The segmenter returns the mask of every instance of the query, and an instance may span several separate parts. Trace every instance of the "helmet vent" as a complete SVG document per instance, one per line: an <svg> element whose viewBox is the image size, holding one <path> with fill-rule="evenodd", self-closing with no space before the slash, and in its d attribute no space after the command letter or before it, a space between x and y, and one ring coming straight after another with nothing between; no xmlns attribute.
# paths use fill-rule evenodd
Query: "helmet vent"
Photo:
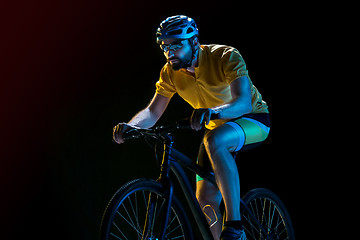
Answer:
<svg viewBox="0 0 360 240"><path fill-rule="evenodd" d="M176 30L168 31L167 34L169 35L173 35L182 34L182 29L178 29Z"/></svg>
<svg viewBox="0 0 360 240"><path fill-rule="evenodd" d="M190 33L194 31L193 28L188 28L186 32L186 33Z"/></svg>
<svg viewBox="0 0 360 240"><path fill-rule="evenodd" d="M169 17L161 23L159 29L158 27L156 35L157 41L157 43L160 43L164 39L168 39L172 38L177 39L188 39L194 36L199 34L195 21L193 19L183 15L177 15L175 16Z"/></svg>

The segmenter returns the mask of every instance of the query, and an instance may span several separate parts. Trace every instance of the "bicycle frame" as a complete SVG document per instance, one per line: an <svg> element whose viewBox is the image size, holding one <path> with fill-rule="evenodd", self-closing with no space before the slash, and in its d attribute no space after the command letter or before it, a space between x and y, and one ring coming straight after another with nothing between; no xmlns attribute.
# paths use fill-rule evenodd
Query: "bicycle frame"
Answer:
<svg viewBox="0 0 360 240"><path fill-rule="evenodd" d="M167 216L165 216L160 239L164 239L166 227L170 211L173 192L173 186L169 176L170 168L176 177L184 194L191 211L195 219L201 234L204 239L214 240L213 238L207 221L195 196L194 191L184 170L183 167L197 174L206 180L211 182L216 185L215 177L211 173L192 161L192 160L172 147L173 142L171 134L165 134L164 137L163 158L162 159L160 176L158 182L162 183L168 190L167 193L168 195L166 199L165 206ZM265 229L263 227L257 220L250 209L245 204L241 198L241 205L259 227L266 233ZM145 232L146 227L145 225L144 230Z"/></svg>
<svg viewBox="0 0 360 240"><path fill-rule="evenodd" d="M194 192L186 175L186 174L183 169L178 162L173 161L171 167L172 172L173 172L177 179L187 200L187 202L195 219L201 233L204 239L213 239L209 226L206 219L196 198ZM210 173L209 179L212 175ZM206 177L203 178L207 179Z"/></svg>
<svg viewBox="0 0 360 240"><path fill-rule="evenodd" d="M186 174L182 168L179 163L184 163L187 168L196 172L203 177L208 180L216 184L215 179L210 173L206 171L196 164L192 162L189 158L172 148L173 141L172 140L172 136L167 133L164 137L163 159L162 159L160 176L158 182L162 183L168 190L167 193L168 195L166 199L165 206L167 216L165 216L164 224L162 225L161 238L159 239L164 239L166 227L170 211L172 195L173 195L173 186L171 182L169 174L170 170L174 173L183 191L192 213L197 223L201 233L204 239L214 240L211 233L206 219L196 198L193 190ZM181 161L177 161L172 155L180 156ZM146 230L147 226L145 226L144 231Z"/></svg>

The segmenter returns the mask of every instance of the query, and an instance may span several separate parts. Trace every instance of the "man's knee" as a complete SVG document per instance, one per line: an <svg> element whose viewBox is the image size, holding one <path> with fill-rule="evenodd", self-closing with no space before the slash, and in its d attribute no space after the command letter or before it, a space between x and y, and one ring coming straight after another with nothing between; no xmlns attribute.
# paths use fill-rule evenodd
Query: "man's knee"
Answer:
<svg viewBox="0 0 360 240"><path fill-rule="evenodd" d="M204 145L207 151L211 153L213 153L221 147L222 139L220 138L223 138L214 132L212 131L208 133L204 136Z"/></svg>
<svg viewBox="0 0 360 240"><path fill-rule="evenodd" d="M239 137L237 133L234 129L234 128L226 124L223 125L207 133L204 138L204 145L209 154L213 154L220 150L220 151L225 150L230 150L237 146L239 142Z"/></svg>

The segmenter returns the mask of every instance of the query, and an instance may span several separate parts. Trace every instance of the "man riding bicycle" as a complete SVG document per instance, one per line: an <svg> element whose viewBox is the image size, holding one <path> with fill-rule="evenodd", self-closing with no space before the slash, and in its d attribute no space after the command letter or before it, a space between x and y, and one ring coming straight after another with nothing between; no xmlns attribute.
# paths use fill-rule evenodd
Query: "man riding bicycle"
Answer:
<svg viewBox="0 0 360 240"><path fill-rule="evenodd" d="M192 129L199 131L205 121L206 128L205 135L199 150L198 161L199 165L213 171L216 180L217 186L197 176L196 191L196 196L201 207L208 216L215 213L218 221L210 226L214 239L229 240L246 239L241 221L240 210L240 190L239 175L236 163L232 154L244 148L258 144L267 138L270 128L270 122L268 108L261 95L250 79L243 58L235 48L228 46L215 44L201 45L198 38L198 29L194 20L184 15L176 15L168 18L161 23L156 33L157 41L167 60L161 71L159 80L156 84L156 93L148 106L137 114L127 123L120 123L114 127L113 132L114 141L120 144L124 142L122 134L131 128L149 128L155 125L166 109L172 96L177 93L194 108L190 121ZM219 207L222 197L224 201L227 216L223 227ZM217 115L219 119L211 120L213 114Z"/></svg>

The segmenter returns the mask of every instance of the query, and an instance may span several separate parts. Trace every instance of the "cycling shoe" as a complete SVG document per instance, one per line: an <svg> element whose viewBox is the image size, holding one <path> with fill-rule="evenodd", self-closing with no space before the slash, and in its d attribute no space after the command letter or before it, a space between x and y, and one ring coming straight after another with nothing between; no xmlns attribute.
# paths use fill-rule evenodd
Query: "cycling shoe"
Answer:
<svg viewBox="0 0 360 240"><path fill-rule="evenodd" d="M220 237L220 240L245 240L247 239L244 230L238 230L232 227L224 226Z"/></svg>

